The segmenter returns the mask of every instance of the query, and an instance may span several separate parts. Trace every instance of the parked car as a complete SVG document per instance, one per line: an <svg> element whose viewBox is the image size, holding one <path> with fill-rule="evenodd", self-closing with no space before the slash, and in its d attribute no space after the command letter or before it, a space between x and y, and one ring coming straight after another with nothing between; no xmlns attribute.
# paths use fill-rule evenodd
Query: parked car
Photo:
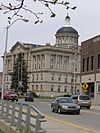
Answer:
<svg viewBox="0 0 100 133"><path fill-rule="evenodd" d="M75 103L74 102L70 97L59 97L57 98L56 98L54 102L51 103L51 106L52 112L56 112L61 113L67 112L75 114L80 114L80 106Z"/></svg>
<svg viewBox="0 0 100 133"><path fill-rule="evenodd" d="M15 92L11 91L5 91L5 93L3 95L3 99L6 100L10 100L15 101L13 100L18 101L18 96Z"/></svg>
<svg viewBox="0 0 100 133"><path fill-rule="evenodd" d="M74 102L78 104L81 108L84 107L88 109L90 109L91 105L92 101L91 103L91 98L87 95L72 95L71 97L74 101Z"/></svg>
<svg viewBox="0 0 100 133"><path fill-rule="evenodd" d="M34 102L34 96L32 92L27 92L25 96L25 101L29 101Z"/></svg>

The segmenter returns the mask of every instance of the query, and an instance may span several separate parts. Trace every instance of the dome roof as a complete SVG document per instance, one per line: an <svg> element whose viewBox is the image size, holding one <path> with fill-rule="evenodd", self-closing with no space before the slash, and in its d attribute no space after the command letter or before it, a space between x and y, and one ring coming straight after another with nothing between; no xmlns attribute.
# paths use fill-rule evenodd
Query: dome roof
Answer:
<svg viewBox="0 0 100 133"><path fill-rule="evenodd" d="M72 27L63 27L59 29L58 30L56 33L56 34L63 33L71 33L78 34L78 32Z"/></svg>

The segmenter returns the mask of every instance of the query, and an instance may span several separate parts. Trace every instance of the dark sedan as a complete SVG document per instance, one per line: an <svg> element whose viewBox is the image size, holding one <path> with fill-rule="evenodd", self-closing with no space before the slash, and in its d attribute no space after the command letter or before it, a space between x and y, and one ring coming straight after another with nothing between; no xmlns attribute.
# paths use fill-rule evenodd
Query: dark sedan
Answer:
<svg viewBox="0 0 100 133"><path fill-rule="evenodd" d="M34 101L33 93L27 92L25 96L25 101L35 102Z"/></svg>
<svg viewBox="0 0 100 133"><path fill-rule="evenodd" d="M74 101L69 97L59 97L57 98L56 98L54 102L51 103L51 106L52 112L56 112L61 113L67 112L75 114L80 114L80 106L74 103Z"/></svg>

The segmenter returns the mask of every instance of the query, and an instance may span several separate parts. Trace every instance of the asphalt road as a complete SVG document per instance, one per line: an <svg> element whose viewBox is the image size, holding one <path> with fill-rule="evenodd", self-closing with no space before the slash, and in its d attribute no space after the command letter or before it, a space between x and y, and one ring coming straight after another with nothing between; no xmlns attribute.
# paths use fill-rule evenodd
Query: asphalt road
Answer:
<svg viewBox="0 0 100 133"><path fill-rule="evenodd" d="M48 101L38 100L36 98L35 102L31 103L32 102L28 103L31 104L37 108L46 116L48 122L49 119L49 121L50 127L48 128L52 128L51 132L49 133L55 133L55 131L53 131L53 128L56 127L57 127L56 132L58 133L63 133L64 130L68 130L69 127L69 131L68 133L72 132L73 131L73 133L94 133L92 132L96 133L100 133L100 110L97 110L96 107L92 106L90 110L85 109L81 109L81 111L80 115L64 114L60 114L51 112L51 108L50 107L51 101ZM46 125L45 123L45 128L47 128ZM68 129L63 129L66 127ZM72 130L70 130L71 128ZM67 131L65 132L67 133Z"/></svg>

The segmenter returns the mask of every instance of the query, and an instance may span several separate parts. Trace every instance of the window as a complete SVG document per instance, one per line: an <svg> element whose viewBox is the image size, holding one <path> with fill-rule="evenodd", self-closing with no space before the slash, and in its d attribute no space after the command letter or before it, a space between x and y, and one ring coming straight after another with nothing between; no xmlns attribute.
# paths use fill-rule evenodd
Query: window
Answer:
<svg viewBox="0 0 100 133"><path fill-rule="evenodd" d="M59 55L57 57L57 65L56 69L59 70L62 68L62 57L63 56Z"/></svg>
<svg viewBox="0 0 100 133"><path fill-rule="evenodd" d="M41 74L41 80L43 80L43 74Z"/></svg>
<svg viewBox="0 0 100 133"><path fill-rule="evenodd" d="M58 81L61 81L61 74L58 74Z"/></svg>
<svg viewBox="0 0 100 133"><path fill-rule="evenodd" d="M85 59L83 59L83 68L82 72L85 72Z"/></svg>
<svg viewBox="0 0 100 133"><path fill-rule="evenodd" d="M67 83L67 75L65 75L65 83Z"/></svg>
<svg viewBox="0 0 100 133"><path fill-rule="evenodd" d="M36 89L38 92L38 85L36 85Z"/></svg>
<svg viewBox="0 0 100 133"><path fill-rule="evenodd" d="M94 62L93 63L94 59L94 56L91 56L91 70L93 70L93 66Z"/></svg>
<svg viewBox="0 0 100 133"><path fill-rule="evenodd" d="M43 88L41 84L40 88L42 92L42 90Z"/></svg>
<svg viewBox="0 0 100 133"><path fill-rule="evenodd" d="M60 90L61 86L59 84L58 86L58 92L60 92Z"/></svg>
<svg viewBox="0 0 100 133"><path fill-rule="evenodd" d="M34 73L32 76L32 80L34 83Z"/></svg>
<svg viewBox="0 0 100 133"><path fill-rule="evenodd" d="M51 55L50 58L50 67L51 69L55 69L56 56L57 55Z"/></svg>
<svg viewBox="0 0 100 133"><path fill-rule="evenodd" d="M69 61L69 57L68 56L64 56L64 57L63 61L64 59L63 67L65 71L67 68L68 63Z"/></svg>
<svg viewBox="0 0 100 133"><path fill-rule="evenodd" d="M8 75L6 79L8 82Z"/></svg>
<svg viewBox="0 0 100 133"><path fill-rule="evenodd" d="M88 96L79 96L79 99L82 100L90 100L90 97Z"/></svg>
<svg viewBox="0 0 100 133"><path fill-rule="evenodd" d="M64 87L64 92L67 92L67 86Z"/></svg>
<svg viewBox="0 0 100 133"><path fill-rule="evenodd" d="M54 74L51 74L51 80L54 80Z"/></svg>
<svg viewBox="0 0 100 133"><path fill-rule="evenodd" d="M78 98L78 96L72 96L73 101L74 100L77 100Z"/></svg>
<svg viewBox="0 0 100 133"><path fill-rule="evenodd" d="M71 78L71 83L75 82L74 81L74 73Z"/></svg>
<svg viewBox="0 0 100 133"><path fill-rule="evenodd" d="M36 78L38 81L38 74L36 74L37 78Z"/></svg>
<svg viewBox="0 0 100 133"><path fill-rule="evenodd" d="M35 69L37 69L36 64L35 65Z"/></svg>
<svg viewBox="0 0 100 133"><path fill-rule="evenodd" d="M100 53L98 56L98 69L100 69Z"/></svg>
<svg viewBox="0 0 100 133"><path fill-rule="evenodd" d="M97 92L100 93L100 83L97 83Z"/></svg>
<svg viewBox="0 0 100 133"><path fill-rule="evenodd" d="M34 85L32 85L32 91L34 91Z"/></svg>
<svg viewBox="0 0 100 133"><path fill-rule="evenodd" d="M53 93L54 89L54 85L51 85L51 90Z"/></svg>
<svg viewBox="0 0 100 133"><path fill-rule="evenodd" d="M87 59L87 71L89 71L89 56Z"/></svg>

